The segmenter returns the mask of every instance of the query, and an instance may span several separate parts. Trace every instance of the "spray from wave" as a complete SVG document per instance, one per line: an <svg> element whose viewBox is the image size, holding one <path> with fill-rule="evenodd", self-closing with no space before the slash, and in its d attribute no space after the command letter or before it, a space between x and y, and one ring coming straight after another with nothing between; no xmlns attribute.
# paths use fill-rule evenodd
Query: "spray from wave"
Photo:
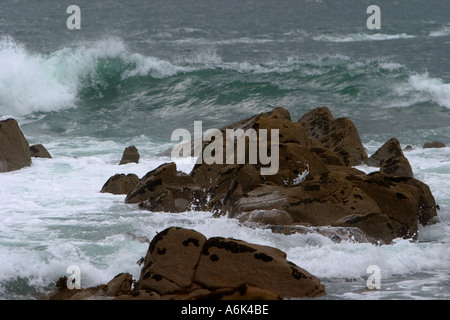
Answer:
<svg viewBox="0 0 450 320"><path fill-rule="evenodd" d="M65 48L49 54L31 53L22 45L10 37L2 37L0 43L0 114L15 116L21 116L36 112L51 112L76 107L80 92L84 90L92 90L97 97L103 96L103 89L113 85L119 85L121 81L130 77L150 74L156 78L171 76L185 69L173 65L169 62L152 57L145 57L139 54L131 54L121 40L115 39L107 39L91 44L85 44L74 49L70 48Z"/></svg>

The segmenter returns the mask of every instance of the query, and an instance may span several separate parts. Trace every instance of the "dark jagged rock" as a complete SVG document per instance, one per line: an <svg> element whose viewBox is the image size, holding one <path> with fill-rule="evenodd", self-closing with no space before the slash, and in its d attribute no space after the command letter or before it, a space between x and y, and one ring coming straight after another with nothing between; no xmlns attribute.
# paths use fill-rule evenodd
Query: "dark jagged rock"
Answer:
<svg viewBox="0 0 450 320"><path fill-rule="evenodd" d="M32 162L28 142L25 138L16 120L12 119L8 119L6 120L0 121L0 172L5 172L17 170L31 165Z"/></svg>
<svg viewBox="0 0 450 320"><path fill-rule="evenodd" d="M381 164L380 172L392 177L398 176L409 177L413 177L414 175L410 164L407 158L403 156L398 156L400 157L394 157L389 159L385 161Z"/></svg>
<svg viewBox="0 0 450 320"><path fill-rule="evenodd" d="M140 158L140 155L136 147L134 146L130 146L125 148L121 159L119 164L121 165L129 163L138 163Z"/></svg>
<svg viewBox="0 0 450 320"><path fill-rule="evenodd" d="M31 146L30 147L30 151L31 157L38 158L52 158L52 157L45 147L41 144L36 144Z"/></svg>
<svg viewBox="0 0 450 320"><path fill-rule="evenodd" d="M408 160L404 155L399 142L396 138L391 138L382 146L368 159L367 164L370 166L380 167L380 171L388 176L396 176L413 177L413 172L410 164Z"/></svg>
<svg viewBox="0 0 450 320"><path fill-rule="evenodd" d="M369 166L380 167L383 162L392 158L397 157L404 156L401 146L399 142L396 138L391 138L376 151L373 155L369 157L367 163Z"/></svg>

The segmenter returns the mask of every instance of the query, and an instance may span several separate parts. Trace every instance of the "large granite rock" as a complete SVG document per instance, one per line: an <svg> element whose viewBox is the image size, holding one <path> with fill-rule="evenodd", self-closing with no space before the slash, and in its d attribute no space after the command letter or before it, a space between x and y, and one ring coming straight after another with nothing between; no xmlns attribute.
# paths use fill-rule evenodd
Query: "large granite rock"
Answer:
<svg viewBox="0 0 450 320"><path fill-rule="evenodd" d="M25 138L16 120L12 119L8 119L0 122L0 172L5 172L17 170L27 166L30 166L32 162L30 152L28 141Z"/></svg>
<svg viewBox="0 0 450 320"><path fill-rule="evenodd" d="M126 273L118 275L105 285L84 289L68 289L66 284L67 278L60 278L55 289L48 297L52 300L103 300L107 299L128 300L219 299L255 299L260 300L265 299L276 300L282 298L312 298L326 295L325 288L318 278L286 259L286 254L276 248L254 244L230 238L213 237L208 239L201 233L189 229L170 227L157 234L150 243L147 253L144 259L140 277L133 288L131 275Z"/></svg>
<svg viewBox="0 0 450 320"><path fill-rule="evenodd" d="M248 129L279 129L278 154L278 172L273 175L263 175L260 169L265 166L261 162L235 164L197 163L189 174L178 172L175 163L166 163L146 174L124 200L128 203L138 203L143 208L154 211L181 212L192 210L212 211L214 215L225 215L239 220L249 226L269 228L276 232L303 232L309 228L338 241L344 240L345 229L357 240L388 244L397 237L416 238L419 224L426 225L434 222L437 206L428 186L413 178L412 170L396 139L391 139L369 159L353 124L347 119L334 119L327 108L316 109L303 116L299 122L292 122L288 110L277 108L271 111L241 121L220 130L235 128ZM351 166L368 162L380 166L380 171L369 175ZM205 150L213 142L204 141L201 150ZM250 152L248 143L243 151L248 159Z"/></svg>

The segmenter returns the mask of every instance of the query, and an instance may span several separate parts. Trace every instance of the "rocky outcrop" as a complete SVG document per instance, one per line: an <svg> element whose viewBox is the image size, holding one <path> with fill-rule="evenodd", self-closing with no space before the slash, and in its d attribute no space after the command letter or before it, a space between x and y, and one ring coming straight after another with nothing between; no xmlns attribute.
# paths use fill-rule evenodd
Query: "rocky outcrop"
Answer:
<svg viewBox="0 0 450 320"><path fill-rule="evenodd" d="M54 292L48 298L54 300L101 299L135 300L146 299L168 300L177 299L268 299L318 297L325 295L325 289L318 279L305 270L286 260L286 254L276 248L254 244L230 238L213 237L208 239L202 234L190 229L171 227L160 232L152 240L144 260L140 276L133 289L131 275L121 274L112 279L108 284L81 290L68 290L65 278L60 279Z"/></svg>
<svg viewBox="0 0 450 320"><path fill-rule="evenodd" d="M287 233L314 230L337 241L346 240L345 233L354 235L352 239L377 243L389 243L397 237L412 238L417 237L418 225L433 223L437 206L428 186L413 178L411 168L396 139L391 139L369 159L366 154L354 125L347 119L334 119L327 108L319 108L308 113L297 122L292 122L288 110L277 108L271 111L241 121L222 129L222 133L228 128L279 130L278 153L278 172L274 175L261 174L262 162L250 163L223 164L202 162L195 165L192 171L188 174L177 171L175 163L166 163L146 174L124 200L128 203L137 203L143 208L154 211L173 212L184 212L190 210L212 211L216 216L223 215L237 219L249 226L269 228L273 231ZM355 164L368 162L381 166L380 171L368 175L351 167ZM248 143L243 151L248 160L250 152ZM212 142L204 141L201 150L206 150Z"/></svg>
<svg viewBox="0 0 450 320"><path fill-rule="evenodd" d="M380 167L380 172L392 177L394 176L413 177L413 172L410 164L408 160L404 155L399 142L396 138L392 138L383 145L367 160L367 164L370 166Z"/></svg>
<svg viewBox="0 0 450 320"><path fill-rule="evenodd" d="M38 158L52 158L50 154L46 148L41 144L36 144L31 146L30 147L30 153L31 157Z"/></svg>
<svg viewBox="0 0 450 320"><path fill-rule="evenodd" d="M121 165L131 163L138 163L140 158L140 155L136 147L134 146L130 146L125 148L121 159L119 165Z"/></svg>
<svg viewBox="0 0 450 320"><path fill-rule="evenodd" d="M121 194L125 195L132 191L139 182L139 177L134 174L127 174L129 175L121 174L117 174L108 179L108 180L104 185L101 190L102 193L110 193L118 195Z"/></svg>
<svg viewBox="0 0 450 320"><path fill-rule="evenodd" d="M367 160L367 154L355 126L351 120L344 118L335 119L327 107L323 107L312 110L300 118L298 122L304 125L310 138L320 141L323 146L337 154L344 162L348 166L352 166L360 164L364 164Z"/></svg>
<svg viewBox="0 0 450 320"><path fill-rule="evenodd" d="M444 148L447 146L444 143L440 142L426 142L423 147L424 149L431 148Z"/></svg>
<svg viewBox="0 0 450 320"><path fill-rule="evenodd" d="M31 165L31 158L28 141L25 138L16 120L12 119L8 119L0 122L0 172L5 172L17 170Z"/></svg>

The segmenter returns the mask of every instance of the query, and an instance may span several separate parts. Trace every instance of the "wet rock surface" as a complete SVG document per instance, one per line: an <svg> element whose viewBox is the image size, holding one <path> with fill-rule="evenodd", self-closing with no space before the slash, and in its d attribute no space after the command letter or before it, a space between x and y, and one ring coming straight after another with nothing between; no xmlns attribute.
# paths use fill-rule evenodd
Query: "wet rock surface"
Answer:
<svg viewBox="0 0 450 320"><path fill-rule="evenodd" d="M160 232L152 240L143 262L141 274L134 287L131 275L126 273L120 274L105 285L84 289L67 289L66 277L59 280L54 291L47 297L51 300L102 300L113 299L122 300L227 299L261 299L276 300L282 298L311 298L325 295L325 288L316 277L286 259L286 254L276 248L254 244L230 238L213 237L208 239L202 234L190 229L171 227Z"/></svg>
<svg viewBox="0 0 450 320"><path fill-rule="evenodd" d="M348 228L349 232L359 235L354 238L360 241L388 244L395 238L416 238L419 224L426 225L435 221L437 206L428 186L415 179L408 160L404 155L398 140L393 138L388 141L369 158L362 144L358 133L353 123L346 118L334 119L327 107L312 110L294 123L288 111L279 107L271 111L243 120L221 129L224 138L227 129L279 130L279 139L271 144L271 140L262 140L257 135L258 143L266 143L268 149L277 148L278 172L272 175L261 174L261 168L267 167L267 163L249 161L253 149L248 142L243 149L238 149L237 143L233 144L235 161L239 152L245 156L246 162L227 164L224 157L222 163L198 162L189 174L178 172L175 163L166 163L146 174L126 197L126 203L138 203L141 208L153 211L182 212L193 210L211 211L215 216L225 215L255 227L263 226L275 230L301 230L304 226L318 229L335 228L335 233L326 232L332 239L343 239L342 230ZM358 164L380 167L379 171L368 174L354 168ZM202 150L209 150L213 142L203 141ZM222 154L225 158L226 150L224 139ZM356 229L366 236L360 236Z"/></svg>

